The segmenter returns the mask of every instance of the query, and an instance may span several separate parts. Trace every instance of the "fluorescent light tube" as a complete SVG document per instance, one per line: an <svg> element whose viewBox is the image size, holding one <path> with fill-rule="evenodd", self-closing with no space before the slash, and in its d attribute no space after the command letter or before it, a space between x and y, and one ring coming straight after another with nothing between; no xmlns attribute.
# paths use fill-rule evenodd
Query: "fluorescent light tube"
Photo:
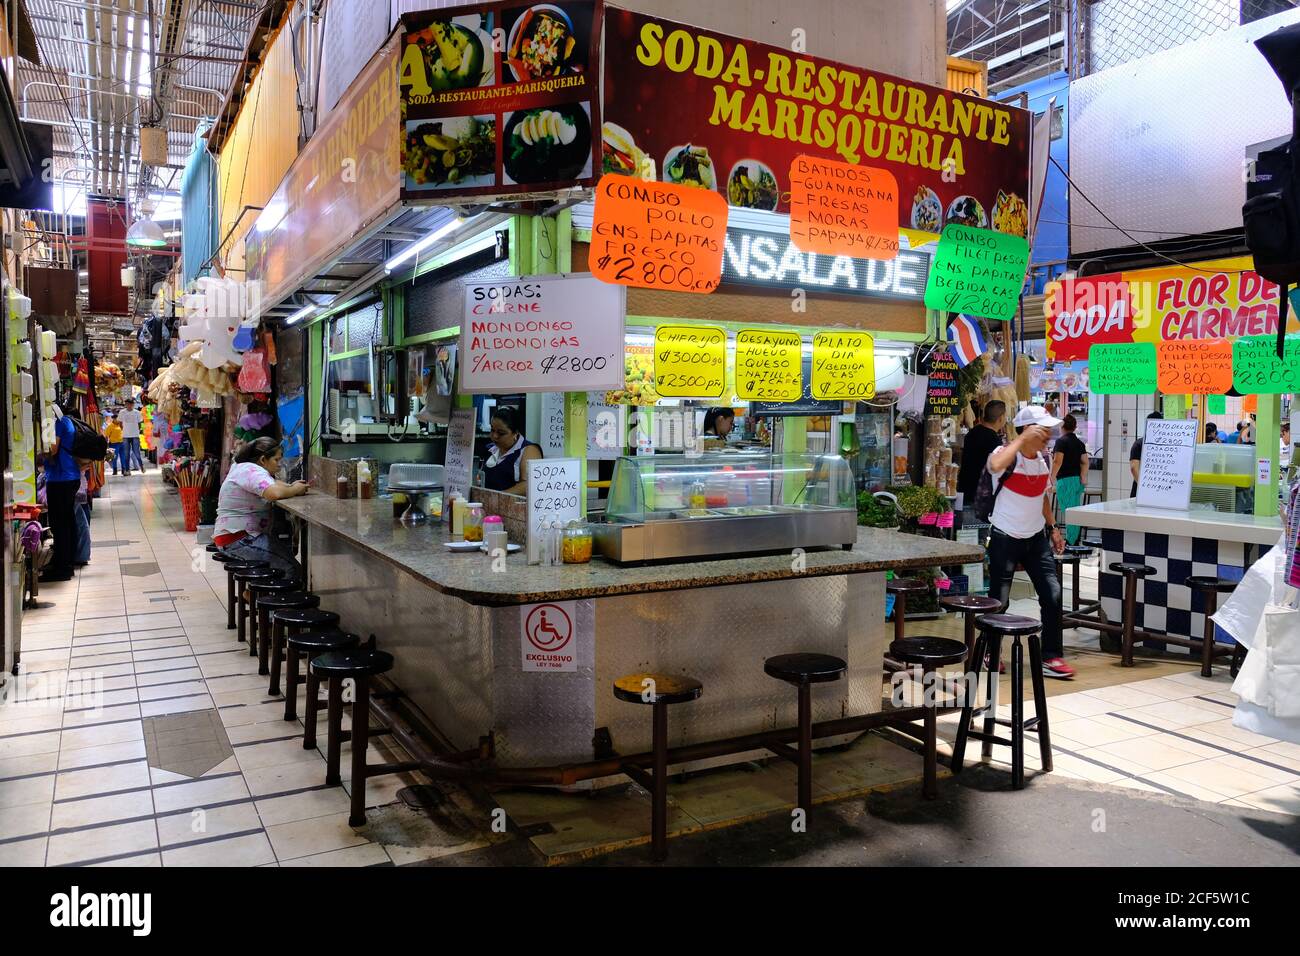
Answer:
<svg viewBox="0 0 1300 956"><path fill-rule="evenodd" d="M466 222L465 218L457 217L387 261L384 266L385 272L391 274L398 266L427 249L456 230Z"/></svg>

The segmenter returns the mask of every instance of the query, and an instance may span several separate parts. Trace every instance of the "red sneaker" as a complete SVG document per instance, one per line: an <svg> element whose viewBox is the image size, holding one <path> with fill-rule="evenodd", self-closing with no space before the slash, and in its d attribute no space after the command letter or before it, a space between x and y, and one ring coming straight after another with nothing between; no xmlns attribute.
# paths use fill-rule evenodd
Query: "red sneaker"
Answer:
<svg viewBox="0 0 1300 956"><path fill-rule="evenodd" d="M1062 679L1073 679L1075 675L1075 670L1062 658L1050 658L1043 661L1043 672L1044 676Z"/></svg>

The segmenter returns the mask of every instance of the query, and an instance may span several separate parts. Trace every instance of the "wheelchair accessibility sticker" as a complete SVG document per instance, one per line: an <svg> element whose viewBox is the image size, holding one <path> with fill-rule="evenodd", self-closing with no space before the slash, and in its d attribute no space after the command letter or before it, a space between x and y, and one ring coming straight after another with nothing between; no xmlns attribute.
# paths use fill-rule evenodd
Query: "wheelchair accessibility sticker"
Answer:
<svg viewBox="0 0 1300 956"><path fill-rule="evenodd" d="M576 671L574 632L576 627L576 602L562 602L522 606L520 616L521 628L522 667L526 671Z"/></svg>

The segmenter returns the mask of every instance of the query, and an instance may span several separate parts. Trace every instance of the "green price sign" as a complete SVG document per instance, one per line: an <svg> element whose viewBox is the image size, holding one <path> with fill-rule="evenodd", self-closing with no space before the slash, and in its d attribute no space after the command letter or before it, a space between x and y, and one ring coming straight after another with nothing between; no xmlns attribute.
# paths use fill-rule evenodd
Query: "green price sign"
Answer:
<svg viewBox="0 0 1300 956"><path fill-rule="evenodd" d="M1300 391L1300 336L1287 336L1285 340L1284 358L1277 357L1275 336L1240 337L1233 345L1233 381L1235 389L1244 394L1280 394Z"/></svg>
<svg viewBox="0 0 1300 956"><path fill-rule="evenodd" d="M1025 238L986 229L950 224L943 230L928 277L924 299L928 308L1007 321L1014 317L1024 285L1029 259L1029 245Z"/></svg>
<svg viewBox="0 0 1300 956"><path fill-rule="evenodd" d="M1090 390L1098 394L1141 394L1155 392L1157 385L1157 360L1155 343L1101 344L1091 346L1088 357Z"/></svg>
<svg viewBox="0 0 1300 956"><path fill-rule="evenodd" d="M1226 396L1218 395L1208 395L1207 413L1211 415L1222 415L1226 414Z"/></svg>

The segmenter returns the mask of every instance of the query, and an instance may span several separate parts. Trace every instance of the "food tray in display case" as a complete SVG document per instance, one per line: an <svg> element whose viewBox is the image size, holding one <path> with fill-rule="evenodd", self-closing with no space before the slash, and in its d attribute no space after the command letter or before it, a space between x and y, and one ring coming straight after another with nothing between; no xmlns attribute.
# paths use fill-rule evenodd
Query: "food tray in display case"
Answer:
<svg viewBox="0 0 1300 956"><path fill-rule="evenodd" d="M616 461L604 523L595 527L596 549L609 560L626 563L694 558L724 558L741 554L831 547L851 548L858 537L854 478L848 462L836 455L731 453L690 458L680 455L623 457Z"/></svg>

